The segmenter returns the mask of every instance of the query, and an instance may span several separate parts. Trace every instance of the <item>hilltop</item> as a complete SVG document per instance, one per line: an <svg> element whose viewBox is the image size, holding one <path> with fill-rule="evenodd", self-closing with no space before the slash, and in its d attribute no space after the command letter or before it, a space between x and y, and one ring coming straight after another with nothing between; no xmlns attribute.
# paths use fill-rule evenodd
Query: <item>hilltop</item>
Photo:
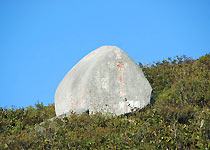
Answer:
<svg viewBox="0 0 210 150"><path fill-rule="evenodd" d="M193 59L186 56L171 58L149 65L145 65L139 64L152 87L155 98L155 104L148 106L141 110L131 112L133 113L117 116L103 115L99 113L89 115L85 113L78 115L74 113L69 117L64 117L62 120L58 118L53 121L47 120L55 116L54 103L44 107L43 103L33 105L26 108L14 108L10 109L4 108L0 108L0 149L133 149L131 148L141 149L210 149L210 53L197 59ZM36 130L38 125L43 126L42 130ZM44 121L46 122L40 125Z"/></svg>

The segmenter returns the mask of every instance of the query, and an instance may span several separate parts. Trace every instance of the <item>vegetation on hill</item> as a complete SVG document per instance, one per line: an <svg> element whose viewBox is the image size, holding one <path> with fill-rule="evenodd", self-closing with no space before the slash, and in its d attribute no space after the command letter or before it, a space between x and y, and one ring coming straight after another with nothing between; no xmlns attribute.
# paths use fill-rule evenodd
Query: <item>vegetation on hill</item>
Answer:
<svg viewBox="0 0 210 150"><path fill-rule="evenodd" d="M89 115L86 113L79 115L72 113L71 117L64 117L62 120L57 118L53 121L47 120L55 116L54 105L45 106L42 104L36 104L35 107L31 106L24 108L16 108L10 109L4 108L0 108L0 149L87 149L210 149L210 53L195 60L184 56L166 60L149 65L145 65L139 64L150 83L154 91L155 103L142 109L126 115L116 116L104 116L99 113ZM44 121L46 123L40 123Z"/></svg>

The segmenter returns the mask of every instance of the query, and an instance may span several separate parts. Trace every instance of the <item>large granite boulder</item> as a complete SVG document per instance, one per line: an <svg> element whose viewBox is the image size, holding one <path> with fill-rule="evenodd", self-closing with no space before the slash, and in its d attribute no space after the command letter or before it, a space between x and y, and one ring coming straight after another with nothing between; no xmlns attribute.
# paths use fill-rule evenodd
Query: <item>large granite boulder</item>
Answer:
<svg viewBox="0 0 210 150"><path fill-rule="evenodd" d="M70 70L61 82L58 87L55 94L55 107L56 115L58 116L72 111L80 114L87 111L91 113L100 112L104 113L109 112L118 115L131 112L131 109L142 108L150 103L152 95L152 89L148 81L145 77L141 69L137 65L127 54L117 47L113 46L102 46L87 55Z"/></svg>

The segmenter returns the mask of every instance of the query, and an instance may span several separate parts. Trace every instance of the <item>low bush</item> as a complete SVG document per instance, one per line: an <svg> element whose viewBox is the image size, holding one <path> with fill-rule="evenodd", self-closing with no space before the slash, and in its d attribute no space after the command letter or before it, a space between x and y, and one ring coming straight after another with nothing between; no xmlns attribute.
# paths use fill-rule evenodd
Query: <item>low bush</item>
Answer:
<svg viewBox="0 0 210 150"><path fill-rule="evenodd" d="M99 113L89 115L86 113L79 115L73 113L68 117L61 119L57 118L53 121L48 120L55 116L54 106L53 104L46 106L42 104L35 104L35 107L31 106L24 108L14 108L10 109L4 108L0 108L0 149L89 149L210 149L210 64L210 55L207 54L196 60L184 56L166 60L150 65L140 65L145 75L151 84L155 97L155 103L140 110L124 115L117 116L103 115Z"/></svg>

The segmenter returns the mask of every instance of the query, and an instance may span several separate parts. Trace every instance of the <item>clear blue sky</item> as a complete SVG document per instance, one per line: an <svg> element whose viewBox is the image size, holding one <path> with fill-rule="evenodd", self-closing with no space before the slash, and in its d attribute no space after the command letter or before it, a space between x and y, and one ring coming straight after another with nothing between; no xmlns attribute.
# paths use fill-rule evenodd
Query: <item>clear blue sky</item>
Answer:
<svg viewBox="0 0 210 150"><path fill-rule="evenodd" d="M117 46L124 50L136 63L141 62L144 64L160 61L169 57L180 56L184 54L190 57L197 58L205 54L210 52L210 0L0 0L0 87L0 107L15 105L19 107L25 107L34 104L39 101L45 104L54 103L54 93L59 83L65 75L80 59L93 50L103 45L112 45Z"/></svg>

